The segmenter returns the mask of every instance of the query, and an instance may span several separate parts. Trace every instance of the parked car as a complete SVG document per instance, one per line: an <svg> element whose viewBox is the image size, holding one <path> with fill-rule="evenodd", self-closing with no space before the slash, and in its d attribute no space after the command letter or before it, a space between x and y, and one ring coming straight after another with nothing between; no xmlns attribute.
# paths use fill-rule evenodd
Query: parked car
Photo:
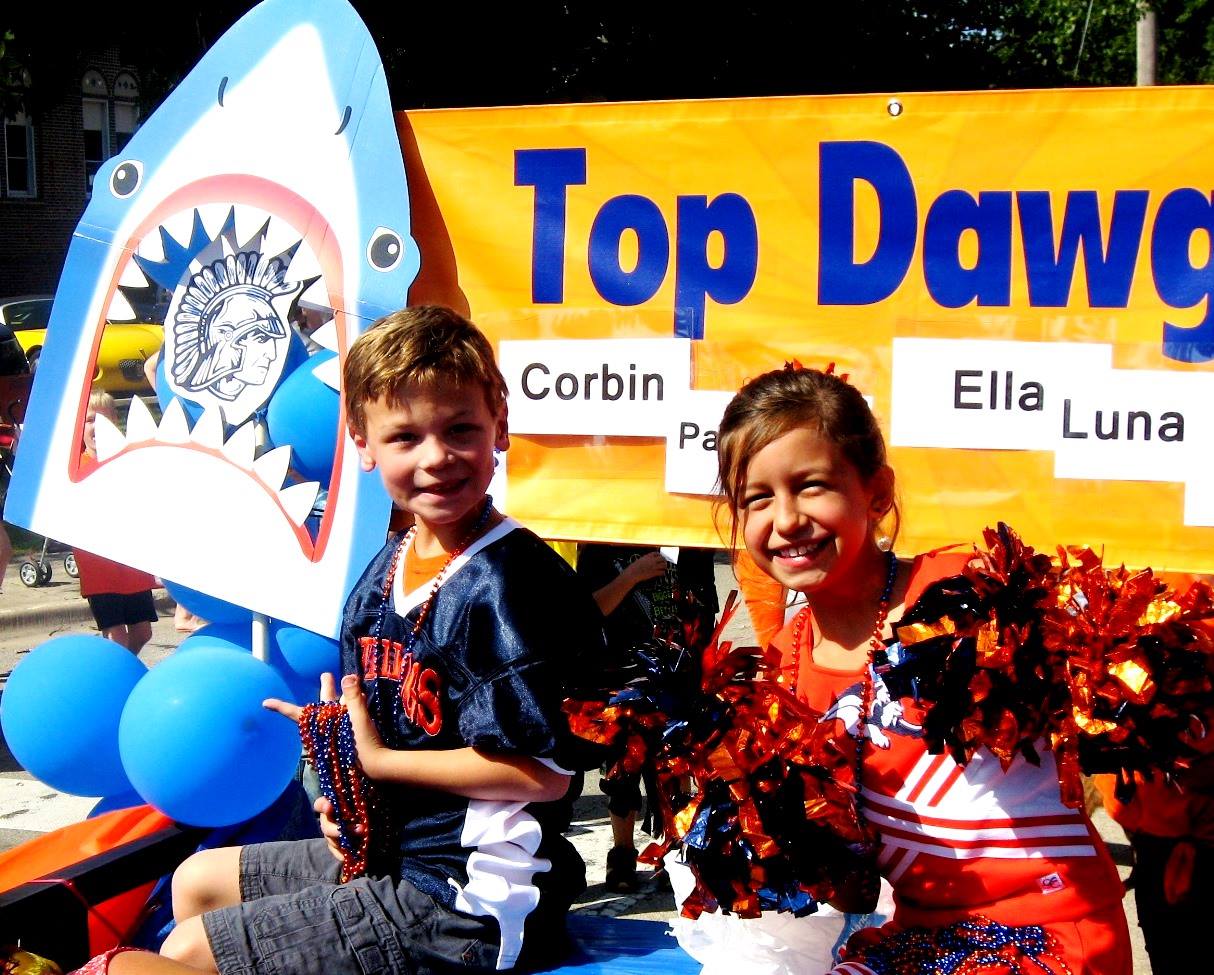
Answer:
<svg viewBox="0 0 1214 975"><path fill-rule="evenodd" d="M144 361L159 349L163 341L162 325L148 322L108 322L104 330L94 375L94 385L113 393L148 392L149 388L143 367ZM52 295L30 295L0 300L0 323L12 329L28 360L30 369L35 370L44 344L52 306Z"/></svg>

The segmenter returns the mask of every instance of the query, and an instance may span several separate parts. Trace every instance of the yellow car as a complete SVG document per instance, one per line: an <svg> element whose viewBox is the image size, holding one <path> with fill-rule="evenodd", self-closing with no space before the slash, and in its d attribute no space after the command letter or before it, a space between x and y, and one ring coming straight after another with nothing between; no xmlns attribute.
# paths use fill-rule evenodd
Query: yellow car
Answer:
<svg viewBox="0 0 1214 975"><path fill-rule="evenodd" d="M148 393L150 389L144 371L144 361L159 349L163 341L162 325L138 322L124 323L108 322L103 333L94 378L94 386L112 393ZM31 371L35 369L45 341L46 330L51 314L52 296L32 295L0 300L0 322L13 330L28 359Z"/></svg>

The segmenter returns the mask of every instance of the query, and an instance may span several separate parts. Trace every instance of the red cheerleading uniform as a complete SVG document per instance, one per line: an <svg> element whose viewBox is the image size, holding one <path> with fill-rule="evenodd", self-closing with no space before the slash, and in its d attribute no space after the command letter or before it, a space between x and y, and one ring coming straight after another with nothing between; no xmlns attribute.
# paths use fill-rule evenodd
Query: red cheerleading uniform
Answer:
<svg viewBox="0 0 1214 975"><path fill-rule="evenodd" d="M894 889L896 911L883 933L913 928L936 929L981 917L1008 926L1042 925L1054 939L1052 956L1058 975L1129 975L1132 969L1128 932L1121 904L1124 891L1112 859L1084 811L1063 806L1053 754L1041 745L1039 767L1017 756L1005 773L995 755L981 748L964 768L946 754L930 755L921 731L926 708L910 696L892 701L881 683L873 688L874 706L867 726L858 721L866 668L840 672L815 664L810 647L802 645L796 695L836 725L839 740L854 743L864 727L860 797L861 812L881 835L880 868ZM906 603L908 607L930 582L960 573L967 556L951 553L920 556L914 561ZM794 671L792 623L774 639L788 673ZM889 970L846 961L835 971L855 975Z"/></svg>

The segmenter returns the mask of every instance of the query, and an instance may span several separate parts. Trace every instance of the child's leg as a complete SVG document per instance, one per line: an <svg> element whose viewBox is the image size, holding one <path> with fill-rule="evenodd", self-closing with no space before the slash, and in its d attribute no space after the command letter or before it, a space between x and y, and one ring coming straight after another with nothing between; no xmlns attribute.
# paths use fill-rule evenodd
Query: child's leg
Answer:
<svg viewBox="0 0 1214 975"><path fill-rule="evenodd" d="M162 959L188 966L193 970L208 972L219 972L201 916L193 916L175 926L161 946L160 954ZM160 972L160 969L149 969L148 975ZM171 970L163 969L164 975L171 975ZM122 975L122 973L110 973L110 975Z"/></svg>
<svg viewBox="0 0 1214 975"><path fill-rule="evenodd" d="M101 635L106 639L119 644L125 648L130 649L128 626L124 623L119 623L101 630Z"/></svg>
<svg viewBox="0 0 1214 975"><path fill-rule="evenodd" d="M144 646L148 643L152 636L152 624L146 621L141 621L128 625L128 637L127 648L133 653L137 655Z"/></svg>
<svg viewBox="0 0 1214 975"><path fill-rule="evenodd" d="M183 862L174 873L172 881L172 897L174 916L179 923L208 911L241 903L240 866L241 847L225 847L200 851Z"/></svg>
<svg viewBox="0 0 1214 975"><path fill-rule="evenodd" d="M123 613L123 620L126 626L125 645L136 656L152 636L152 623L158 618L151 590L141 592L124 595L122 599Z"/></svg>
<svg viewBox="0 0 1214 975"><path fill-rule="evenodd" d="M199 969L146 951L125 951L111 958L105 970L108 975L198 975Z"/></svg>

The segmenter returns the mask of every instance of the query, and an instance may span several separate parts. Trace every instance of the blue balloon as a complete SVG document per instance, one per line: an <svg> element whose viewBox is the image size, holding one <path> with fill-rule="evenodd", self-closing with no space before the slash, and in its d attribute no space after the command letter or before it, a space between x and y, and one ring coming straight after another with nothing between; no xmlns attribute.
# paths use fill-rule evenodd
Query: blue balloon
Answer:
<svg viewBox="0 0 1214 975"><path fill-rule="evenodd" d="M320 700L320 694L319 681L312 681L303 679L286 663L277 647L271 644L268 655L267 662L283 680L289 689L289 693L285 699L297 704L302 705Z"/></svg>
<svg viewBox="0 0 1214 975"><path fill-rule="evenodd" d="M193 825L215 827L242 822L266 809L282 792L295 773L301 750L296 724L262 707L265 697L287 698L289 692L282 678L266 664L247 653L207 646L189 653L173 655L156 666L135 687L122 714L118 735L122 762L131 783L144 799L173 819Z"/></svg>
<svg viewBox="0 0 1214 975"><path fill-rule="evenodd" d="M340 645L337 641L302 628L275 621L271 627L271 638L279 651L285 664L302 680L312 687L314 695L319 687L320 676L327 672L339 677L341 672Z"/></svg>
<svg viewBox="0 0 1214 975"><path fill-rule="evenodd" d="M247 653L251 651L252 635L251 625L231 624L209 624L183 640L176 649L176 653L189 652L203 648L218 648ZM291 667L271 635L266 661L284 680L290 690L286 699L297 704L303 704L319 700L319 676L303 677Z"/></svg>
<svg viewBox="0 0 1214 975"><path fill-rule="evenodd" d="M292 449L291 466L307 479L318 481L327 486L331 478L339 434L338 428L340 401L338 392L315 377L315 367L334 358L334 353L326 350L318 353L284 379L270 400L266 416L270 439L277 446L289 445Z"/></svg>
<svg viewBox="0 0 1214 975"><path fill-rule="evenodd" d="M106 796L131 789L119 752L119 720L129 695L149 670L137 657L118 644L95 635L66 635L44 642L16 665L8 680L0 707L0 725L13 756L30 774L59 791L84 796Z"/></svg>
<svg viewBox="0 0 1214 975"><path fill-rule="evenodd" d="M251 611L213 596L191 589L181 584L165 579L163 583L165 588L178 604L210 623L237 624L246 624L251 625L252 615Z"/></svg>
<svg viewBox="0 0 1214 975"><path fill-rule="evenodd" d="M162 353L157 364L155 378L155 391L157 399L162 411L166 409L172 399L177 398L180 402L187 416L193 424L202 416L203 409L201 405L174 393L168 383L165 371L165 362L162 348Z"/></svg>
<svg viewBox="0 0 1214 975"><path fill-rule="evenodd" d="M283 370L280 376L279 385L297 369L309 360L310 356L307 346L302 337L292 329Z"/></svg>
<svg viewBox="0 0 1214 975"><path fill-rule="evenodd" d="M251 650L252 636L251 623L242 624L236 623L210 623L186 637L177 648L177 652L190 651L209 647L247 652Z"/></svg>

